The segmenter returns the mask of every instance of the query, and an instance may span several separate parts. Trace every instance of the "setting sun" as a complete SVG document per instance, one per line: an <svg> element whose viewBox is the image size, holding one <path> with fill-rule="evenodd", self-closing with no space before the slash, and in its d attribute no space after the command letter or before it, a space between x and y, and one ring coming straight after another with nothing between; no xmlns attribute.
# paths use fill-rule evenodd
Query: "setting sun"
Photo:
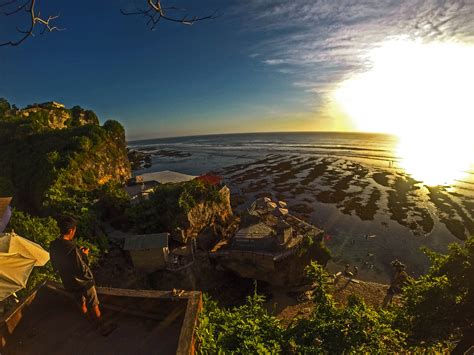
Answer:
<svg viewBox="0 0 474 355"><path fill-rule="evenodd" d="M368 54L367 59L369 69L365 72L351 76L338 87L334 94L336 101L354 122L358 129L362 131L392 133L400 137L400 143L397 152L401 160L401 164L413 177L431 185L452 183L456 179L460 179L473 162L474 150L472 135L474 131L474 107L472 97L474 78L474 46L456 42L429 42L399 38L382 43Z"/></svg>

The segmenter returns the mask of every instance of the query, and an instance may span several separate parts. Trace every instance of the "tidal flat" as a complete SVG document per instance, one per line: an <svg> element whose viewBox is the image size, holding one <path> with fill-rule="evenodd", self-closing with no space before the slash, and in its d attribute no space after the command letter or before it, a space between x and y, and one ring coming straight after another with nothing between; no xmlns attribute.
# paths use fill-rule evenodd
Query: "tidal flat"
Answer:
<svg viewBox="0 0 474 355"><path fill-rule="evenodd" d="M233 207L238 211L244 210L255 198L267 196L287 202L292 213L325 230L326 234L326 243L333 253L333 260L328 267L332 271L342 270L346 264L359 269L358 277L369 281L388 282L392 273L390 262L396 258L407 264L408 272L415 276L425 272L430 262L420 249L426 247L438 252L445 252L449 244L455 242L460 243L474 233L474 191L471 184L457 184L456 188L449 186L428 186L414 179L401 168L384 166L386 162L375 164L371 161L327 156L282 155L270 154L251 163L239 164L220 169L214 172L224 177L226 184L231 188Z"/></svg>

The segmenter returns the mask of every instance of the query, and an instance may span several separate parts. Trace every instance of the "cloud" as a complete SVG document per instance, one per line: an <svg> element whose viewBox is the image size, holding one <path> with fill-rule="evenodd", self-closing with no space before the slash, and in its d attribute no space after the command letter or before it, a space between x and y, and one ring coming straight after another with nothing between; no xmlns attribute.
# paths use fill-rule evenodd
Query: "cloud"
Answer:
<svg viewBox="0 0 474 355"><path fill-rule="evenodd" d="M267 59L263 61L266 64L271 65L275 65L284 64L285 62L285 60L283 59Z"/></svg>
<svg viewBox="0 0 474 355"><path fill-rule="evenodd" d="M250 0L239 7L252 24L252 31L257 31L259 40L251 51L260 53L258 60L280 72L293 76L295 85L305 91L321 96L319 102L325 102L321 98L333 89L335 85L354 73L365 71L370 64L367 57L369 51L388 39L403 36L431 41L455 40L474 43L474 1L436 0L344 0L294 0L290 2L281 0Z"/></svg>

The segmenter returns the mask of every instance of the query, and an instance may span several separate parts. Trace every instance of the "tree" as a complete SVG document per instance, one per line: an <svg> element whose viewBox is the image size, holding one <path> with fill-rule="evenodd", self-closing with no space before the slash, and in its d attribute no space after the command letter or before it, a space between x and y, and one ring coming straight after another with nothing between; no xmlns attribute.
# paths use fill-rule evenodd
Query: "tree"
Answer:
<svg viewBox="0 0 474 355"><path fill-rule="evenodd" d="M450 244L448 255L443 255L427 250L425 252L431 260L432 265L427 273L416 280L412 280L404 289L403 296L403 302L404 306L400 311L399 321L411 335L411 340L416 343L425 342L451 341L456 339L463 338L467 344L474 345L474 338L471 331L474 327L474 236L465 242L464 246L457 244ZM470 337L471 342L467 341Z"/></svg>
<svg viewBox="0 0 474 355"><path fill-rule="evenodd" d="M6 114L4 113L8 111L11 109L9 102L6 99L2 98L0 98L0 115Z"/></svg>
<svg viewBox="0 0 474 355"><path fill-rule="evenodd" d="M44 17L37 8L38 0L4 0L0 2L0 8L5 16L15 16L22 13L27 13L29 18L26 28L17 25L17 30L20 35L18 38L0 42L0 46L17 46L21 44L30 37L34 36L37 27L41 27L40 33L43 34L47 32L62 31L65 29L54 25L60 15L51 15ZM187 25L192 25L199 21L215 19L218 15L218 10L214 11L212 14L203 16L188 15L185 9L170 5L170 6L163 5L161 0L141 0L145 3L140 7L133 1L134 6L133 10L119 9L123 15L136 15L145 17L147 20L147 24L153 31L161 20ZM179 14L184 12L184 16Z"/></svg>

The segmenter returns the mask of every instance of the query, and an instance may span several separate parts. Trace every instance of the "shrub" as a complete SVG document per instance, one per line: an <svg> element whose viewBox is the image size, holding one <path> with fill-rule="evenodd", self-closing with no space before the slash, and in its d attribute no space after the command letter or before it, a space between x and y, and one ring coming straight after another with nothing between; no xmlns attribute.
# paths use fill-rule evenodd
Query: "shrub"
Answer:
<svg viewBox="0 0 474 355"><path fill-rule="evenodd" d="M280 353L282 349L284 330L276 318L268 314L266 310L263 308L264 298L256 293L248 297L245 305L228 309L219 307L217 303L207 297L204 297L204 308L200 315L198 328L196 333L198 345L198 354L204 354L230 353L239 354L267 354Z"/></svg>

